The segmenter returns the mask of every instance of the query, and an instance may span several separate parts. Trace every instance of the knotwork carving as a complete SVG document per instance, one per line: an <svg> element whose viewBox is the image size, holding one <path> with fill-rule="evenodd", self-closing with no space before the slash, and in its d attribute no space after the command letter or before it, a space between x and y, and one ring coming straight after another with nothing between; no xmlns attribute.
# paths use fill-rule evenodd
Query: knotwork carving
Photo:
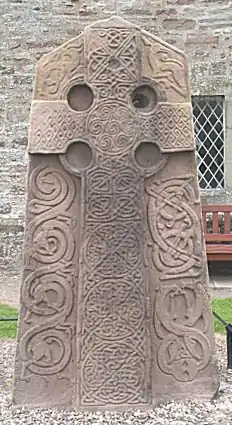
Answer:
<svg viewBox="0 0 232 425"><path fill-rule="evenodd" d="M147 185L146 190L149 196L147 211L150 231L154 244L152 244L152 257L155 268L160 271L160 280L177 279L184 277L198 277L202 272L203 268L203 264L201 240L201 229L200 222L193 208L196 203L194 191L191 185L194 176L188 176L184 177L178 177L160 181L157 180L152 183Z"/></svg>
<svg viewBox="0 0 232 425"><path fill-rule="evenodd" d="M145 373L150 360L146 358L148 352L145 327L146 307L144 295L146 288L143 281L141 249L142 237L142 220L143 214L137 195L142 189L143 180L141 170L134 166L129 165L130 159L129 155L121 154L114 158L114 153L108 148L107 154L98 154L95 166L86 171L85 182L86 215L85 242L82 256L83 260L82 331L81 355L82 361L81 371L82 381L82 405L103 405L111 403L115 405L122 403L146 403L148 394L144 389L149 384ZM96 136L104 134L102 129ZM94 143L97 147L96 138Z"/></svg>
<svg viewBox="0 0 232 425"><path fill-rule="evenodd" d="M68 210L72 204L75 194L74 184L67 174L53 167L41 165L34 169L30 178L30 187L32 198L28 205L28 220L27 231L28 239L25 248L25 262L26 266L24 282L21 289L21 301L26 311L24 322L31 326L22 336L20 342L20 353L23 364L22 373L22 379L29 380L31 375L38 375L45 376L57 374L63 372L71 359L71 343L74 329L68 318L73 308L73 289L75 273L75 267L72 261L75 250L75 245L72 232L73 222L72 217Z"/></svg>
<svg viewBox="0 0 232 425"><path fill-rule="evenodd" d="M142 295L138 285L136 285L134 280L128 280L128 274L124 272L125 278L120 278L116 280L112 280L110 274L108 279L100 279L98 283L93 286L87 295L84 306L84 312L89 329L98 336L101 340L110 341L122 340L125 338L131 337L140 328L143 323L145 314L144 305L140 303ZM137 278L132 271L135 279ZM121 267L119 263L117 267ZM112 272L115 274L112 267Z"/></svg>
<svg viewBox="0 0 232 425"><path fill-rule="evenodd" d="M140 137L150 137L155 141L159 141L159 145L162 152L177 152L189 150L195 150L195 146L193 134L193 126L191 104L177 104L159 103L154 112L147 117L143 117L140 121L140 129L141 133Z"/></svg>
<svg viewBox="0 0 232 425"><path fill-rule="evenodd" d="M208 329L209 313L207 305L207 295L200 282L193 280L186 280L174 285L165 285L157 292L154 309L154 325L158 335L162 340L159 346L157 358L160 369L166 374L173 375L178 381L187 382L194 380L198 375L201 370L205 368L208 364L212 354L212 347L206 333Z"/></svg>
<svg viewBox="0 0 232 425"><path fill-rule="evenodd" d="M33 102L31 111L29 137L29 153L65 153L70 142L72 140L78 139L85 134L84 128L85 118L85 114L82 114L72 111L65 102Z"/></svg>
<svg viewBox="0 0 232 425"><path fill-rule="evenodd" d="M104 224L106 223L94 227L94 233L93 230L93 226L88 226L91 232L86 242L86 259L89 268L93 273L97 273L104 277L110 278L113 274L116 278L121 278L129 274L133 273L135 266L138 266L139 259L138 256L140 245L140 241L139 239L141 235L137 227L137 223L131 225L130 229L128 229L128 224L122 222L119 227L114 223Z"/></svg>
<svg viewBox="0 0 232 425"><path fill-rule="evenodd" d="M111 28L107 29L91 28L88 32L85 42L89 52L88 61L88 81L98 88L99 98L107 98L112 97L124 100L126 95L132 84L137 83L140 73L140 63L138 47L138 31L133 31L126 29Z"/></svg>
<svg viewBox="0 0 232 425"><path fill-rule="evenodd" d="M114 405L119 405L127 403L132 404L146 402L146 396L141 393L141 388L146 388L146 371L144 367L144 360L140 353L132 346L123 342L116 343L101 344L93 349L88 355L85 360L83 370L83 376L85 395L85 402L89 404L108 405L114 400ZM101 368L99 370L99 364L101 364ZM124 384L126 381L127 385Z"/></svg>

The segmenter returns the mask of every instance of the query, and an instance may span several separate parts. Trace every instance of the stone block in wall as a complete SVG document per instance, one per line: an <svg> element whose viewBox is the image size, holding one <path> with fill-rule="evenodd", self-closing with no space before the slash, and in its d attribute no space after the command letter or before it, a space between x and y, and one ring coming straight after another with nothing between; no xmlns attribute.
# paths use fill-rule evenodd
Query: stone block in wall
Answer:
<svg viewBox="0 0 232 425"><path fill-rule="evenodd" d="M210 34L203 34L194 32L194 34L187 34L187 36L185 42L186 45L192 45L190 44L197 45L204 45L202 46L209 45L217 45L219 41L219 36L214 35Z"/></svg>
<svg viewBox="0 0 232 425"><path fill-rule="evenodd" d="M225 116L226 128L228 129L232 129L232 98L231 100L227 100L225 104ZM231 141L231 146L232 144L232 139Z"/></svg>
<svg viewBox="0 0 232 425"><path fill-rule="evenodd" d="M23 234L24 230L22 225L12 224L14 225L3 224L2 226L0 223L0 270L8 269L7 270L9 274L14 274L19 275L21 266L21 258L22 246Z"/></svg>
<svg viewBox="0 0 232 425"><path fill-rule="evenodd" d="M194 29L196 26L196 21L192 19L164 19L163 22L163 28L166 30L185 30Z"/></svg>

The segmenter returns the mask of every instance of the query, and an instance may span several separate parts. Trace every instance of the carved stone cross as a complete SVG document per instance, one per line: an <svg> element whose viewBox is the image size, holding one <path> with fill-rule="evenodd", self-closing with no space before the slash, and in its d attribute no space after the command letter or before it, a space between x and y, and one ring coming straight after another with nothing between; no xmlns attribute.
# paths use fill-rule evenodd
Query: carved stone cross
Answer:
<svg viewBox="0 0 232 425"><path fill-rule="evenodd" d="M106 21L100 21L86 28L84 33L42 58L38 64L30 121L29 144L28 194L24 256L24 270L21 291L21 308L16 361L14 399L15 404L47 406L74 406L78 409L109 409L116 410L141 407L147 408L170 399L183 399L187 397L213 397L218 387L212 320L207 292L207 266L202 233L200 204L195 159L191 109L186 58L183 53L116 16Z"/></svg>

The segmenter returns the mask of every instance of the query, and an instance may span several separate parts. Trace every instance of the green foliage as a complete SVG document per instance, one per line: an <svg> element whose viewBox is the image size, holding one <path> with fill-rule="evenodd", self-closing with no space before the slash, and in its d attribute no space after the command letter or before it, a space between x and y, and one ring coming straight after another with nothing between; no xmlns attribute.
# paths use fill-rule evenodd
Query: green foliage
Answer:
<svg viewBox="0 0 232 425"><path fill-rule="evenodd" d="M8 339L15 338L17 333L17 321L0 321L0 339ZM15 317L19 316L18 315L18 310L9 306L0 304L0 318Z"/></svg>
<svg viewBox="0 0 232 425"><path fill-rule="evenodd" d="M232 324L232 298L228 298L224 299L215 299L212 301L212 305L213 311L223 318L222 319L228 323ZM215 333L225 334L225 326L219 322L215 317L214 320L214 325Z"/></svg>

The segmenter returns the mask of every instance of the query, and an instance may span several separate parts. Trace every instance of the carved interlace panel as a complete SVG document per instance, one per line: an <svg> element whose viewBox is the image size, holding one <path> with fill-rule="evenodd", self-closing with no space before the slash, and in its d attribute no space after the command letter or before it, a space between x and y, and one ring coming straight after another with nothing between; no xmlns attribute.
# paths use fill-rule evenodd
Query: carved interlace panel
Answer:
<svg viewBox="0 0 232 425"><path fill-rule="evenodd" d="M201 274L203 265L201 237L201 230L199 218L191 207L196 203L195 198L194 191L191 184L195 177L192 175L184 177L169 178L165 181L161 182L157 180L147 189L149 195L148 208L148 221L151 234L155 243L152 256L155 267L161 271L160 279L165 280L174 278L193 277L197 277Z"/></svg>
<svg viewBox="0 0 232 425"><path fill-rule="evenodd" d="M85 135L84 129L85 127L85 115L73 111L68 107L67 102L55 102L35 102L32 104L30 121L29 138L29 153L65 153L67 149L69 142Z"/></svg>
<svg viewBox="0 0 232 425"><path fill-rule="evenodd" d="M83 267L82 300L81 385L81 406L96 405L111 405L143 404L149 402L149 388L148 373L150 361L145 324L146 308L146 285L144 281L142 251L143 253L143 211L138 195L142 190L143 180L138 168L128 166L128 156L118 156L113 168L109 162L109 153L98 157L95 167L86 172L85 185L86 210L85 215L85 243L82 251Z"/></svg>
<svg viewBox="0 0 232 425"><path fill-rule="evenodd" d="M193 125L191 105L187 104L177 104L159 103L154 112L140 120L140 125L141 137L149 137L151 140L158 141L160 148L162 152L170 152L191 150L195 150L195 144L193 134Z"/></svg>
<svg viewBox="0 0 232 425"><path fill-rule="evenodd" d="M180 382L189 382L198 377L199 372L207 366L212 355L212 349L211 342L207 334L208 330L209 314L207 303L207 296L203 283L205 265L202 251L201 222L194 210L199 201L196 200L193 185L196 175L191 175L183 177L169 178L161 181L157 180L146 187L149 197L147 210L149 227L153 242L151 256L155 270L159 272L160 283L154 305L154 326L157 334L162 340L158 347L157 358L158 365L165 374L171 375Z"/></svg>
<svg viewBox="0 0 232 425"><path fill-rule="evenodd" d="M167 103L161 103L157 105L154 112L144 117L138 116L123 102L104 100L91 108L88 113L83 113L72 111L67 104L67 102L35 102L32 104L29 133L29 153L65 153L70 143L71 142L80 138L88 139L90 137L97 149L104 153L108 151L115 155L133 146L136 140L140 141L149 139L154 141L159 145L161 152L177 152L196 149L193 136L191 105L187 104L175 106ZM90 136L93 133L94 137Z"/></svg>
<svg viewBox="0 0 232 425"><path fill-rule="evenodd" d="M88 28L85 40L85 47L88 54L88 60L87 75L88 81L93 87L97 87L100 98L116 98L124 100L129 91L139 80L141 64L138 47L139 39L139 31L135 29L117 28L100 29L96 28Z"/></svg>

